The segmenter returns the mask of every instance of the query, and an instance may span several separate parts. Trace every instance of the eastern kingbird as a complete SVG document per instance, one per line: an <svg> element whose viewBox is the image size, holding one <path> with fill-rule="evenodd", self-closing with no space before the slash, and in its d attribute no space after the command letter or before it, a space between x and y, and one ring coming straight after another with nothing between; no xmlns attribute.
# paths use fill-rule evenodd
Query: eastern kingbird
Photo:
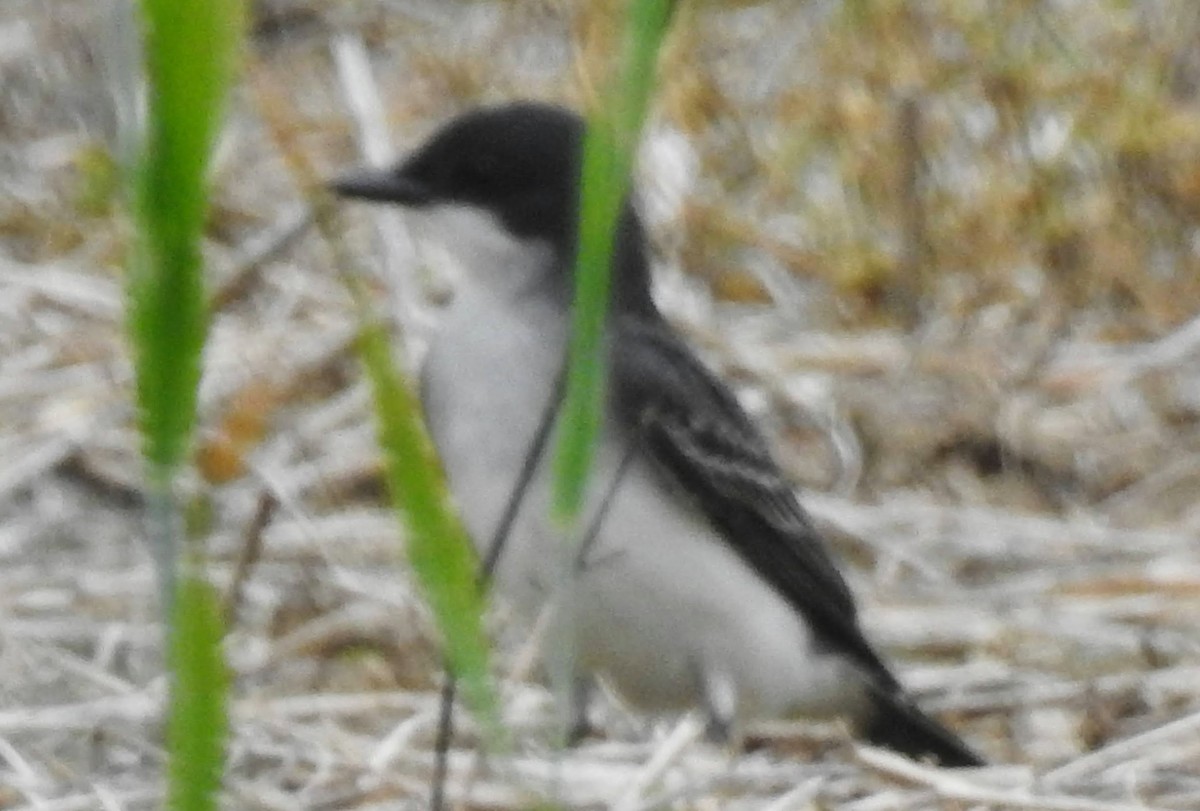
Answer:
<svg viewBox="0 0 1200 811"><path fill-rule="evenodd" d="M569 612L580 682L600 676L633 706L657 712L702 705L717 731L763 718L845 716L870 741L916 757L930 756L946 766L980 765L981 757L916 706L862 632L852 594L761 435L729 389L703 365L659 312L652 297L647 244L634 203L625 202L614 243L612 289L606 336L609 388L586 520L589 536ZM543 430L557 398L567 342L576 238L583 119L563 108L537 102L474 110L451 120L395 168L357 172L333 183L347 197L398 204L412 210L462 262L465 276L429 348L420 383L426 419L463 517L482 554L516 493L521 497L495 575L500 591L528 613L544 603L561 574L560 533L550 522L550 467ZM515 487L523 469L533 471L526 488Z"/></svg>

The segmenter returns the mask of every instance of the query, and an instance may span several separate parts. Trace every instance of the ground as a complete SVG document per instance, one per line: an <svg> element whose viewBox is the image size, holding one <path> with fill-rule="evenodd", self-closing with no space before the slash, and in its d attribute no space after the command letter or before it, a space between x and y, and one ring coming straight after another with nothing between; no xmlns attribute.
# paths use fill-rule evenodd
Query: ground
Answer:
<svg viewBox="0 0 1200 811"><path fill-rule="evenodd" d="M609 702L600 707L598 735L565 754L553 749L553 701L522 661L523 630L496 618L512 754L480 759L469 720L453 747L448 795L464 809L525 808L542 799L573 808L926 808L1200 808L1200 252L1200 65L1195 44L1200 18L1190 2L772 2L684 4L668 52L641 182L654 227L662 303L709 361L739 388L829 539L863 607L865 626L918 698L998 765L957 777L856 745L837 726L780 725L734 752L706 742L692 719L637 719ZM583 105L610 39L598 9L565 2L359 3L265 0L253 6L247 57L215 164L215 199L206 248L214 312L202 386L196 471L181 486L232 620L226 653L236 678L225 808L419 808L428 794L440 672L426 612L405 567L397 523L385 506L365 387L353 352L354 314L326 244L309 225L308 181L412 145L438 122L474 104L530 96ZM157 584L145 534L123 315L122 270L130 237L116 170L134 142L136 34L119 0L8 0L0 10L0 809L153 808L161 804L163 674ZM345 241L394 310L414 362L448 283L436 267L423 275L401 222L360 209L344 214Z"/></svg>

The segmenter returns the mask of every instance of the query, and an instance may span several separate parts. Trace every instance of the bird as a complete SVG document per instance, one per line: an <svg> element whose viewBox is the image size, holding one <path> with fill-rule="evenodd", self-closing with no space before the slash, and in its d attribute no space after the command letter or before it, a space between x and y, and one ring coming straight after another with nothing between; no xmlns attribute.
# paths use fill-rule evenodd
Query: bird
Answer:
<svg viewBox="0 0 1200 811"><path fill-rule="evenodd" d="M810 516L773 456L768 443L727 385L702 362L658 308L652 296L650 250L633 191L621 205L612 248L610 298L602 342L607 382L591 483L583 515L587 531L568 610L560 610L549 639L572 635L575 728L585 727L588 697L599 679L631 707L655 716L701 707L716 738L766 719L843 718L870 743L950 767L980 766L985 761L959 737L920 709L864 634L854 597ZM398 205L406 209L419 240L440 242L462 265L463 279L432 338L419 380L421 404L453 496L480 555L497 554L494 535L507 535L495 565L495 586L520 612L533 617L554 593L561 567L561 529L551 520L552 444L544 440L555 428L570 330L584 118L566 107L537 100L472 108L450 119L394 166L352 170L331 182L332 191L349 199Z"/></svg>

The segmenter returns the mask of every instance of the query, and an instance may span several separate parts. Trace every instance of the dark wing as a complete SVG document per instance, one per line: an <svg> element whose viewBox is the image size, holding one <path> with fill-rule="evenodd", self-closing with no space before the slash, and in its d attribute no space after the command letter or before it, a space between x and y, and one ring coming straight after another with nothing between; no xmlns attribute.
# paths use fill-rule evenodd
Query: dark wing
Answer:
<svg viewBox="0 0 1200 811"><path fill-rule="evenodd" d="M669 479L689 495L737 554L806 617L826 645L851 655L885 690L899 688L895 679L860 632L853 597L791 487L772 458L764 439L729 390L706 369L666 323L657 319L629 318L615 320L611 381L614 404L639 447Z"/></svg>

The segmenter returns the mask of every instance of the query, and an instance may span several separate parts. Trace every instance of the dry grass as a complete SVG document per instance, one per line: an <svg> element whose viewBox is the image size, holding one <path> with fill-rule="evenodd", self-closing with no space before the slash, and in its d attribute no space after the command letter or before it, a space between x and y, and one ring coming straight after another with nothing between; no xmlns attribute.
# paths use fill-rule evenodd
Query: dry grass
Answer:
<svg viewBox="0 0 1200 811"><path fill-rule="evenodd" d="M647 726L608 705L599 739L554 755L550 699L535 683L508 682L505 709L519 746L511 756L482 763L465 728L452 753L451 795L466 809L511 809L549 798L573 808L895 808L1188 809L1200 807L1200 257L1195 223L1200 204L1200 87L1194 3L963 2L806 4L780 0L689 12L670 53L658 145L675 169L653 176L666 303L713 361L740 385L845 561L872 632L918 695L1000 765L968 776L949 775L851 745L838 729L795 724L762 731L752 752L731 754L701 742L691 719ZM328 171L359 161L357 146L383 156L467 104L531 95L577 101L587 94L571 68L571 38L594 30L560 2L319 4L306 0L260 2L249 75L220 157L208 250L215 303L191 521L206 538L233 620L227 654L237 674L227 807L307 809L419 806L428 788L438 672L425 614L400 561L394 521L383 509L366 396L351 353L352 313L280 152L280 138ZM0 611L0 808L54 810L159 806L163 683L155 587L139 519L138 465L123 341L120 269L127 234L112 201L119 44L107 2L10 0L0 8ZM436 272L413 278L413 250L397 220L356 212L348 235L365 257L384 256L379 291L393 297L417 352L445 283ZM498 624L510 667L521 668L521 631ZM362 80L364 64L380 83L380 100Z"/></svg>

